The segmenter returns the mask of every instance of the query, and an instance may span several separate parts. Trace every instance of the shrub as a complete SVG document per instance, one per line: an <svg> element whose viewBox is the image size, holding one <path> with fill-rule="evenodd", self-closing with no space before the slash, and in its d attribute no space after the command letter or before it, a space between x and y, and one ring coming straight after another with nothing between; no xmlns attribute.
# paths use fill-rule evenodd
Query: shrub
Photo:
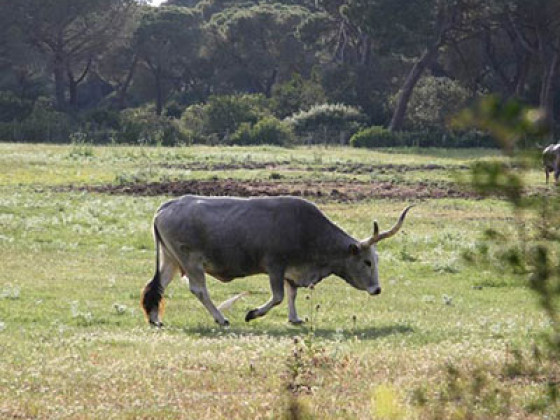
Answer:
<svg viewBox="0 0 560 420"><path fill-rule="evenodd" d="M216 134L220 137L225 139L239 128L240 124L244 122L254 124L263 116L269 114L267 100L263 95L246 95L234 95L212 96L209 99L207 104L203 107L205 124L204 127L205 134Z"/></svg>
<svg viewBox="0 0 560 420"><path fill-rule="evenodd" d="M341 104L324 104L312 106L308 111L301 111L286 119L286 120L300 137L305 138L312 143L334 143L338 142L342 144L346 143L351 134L358 130L366 122L366 117L358 108Z"/></svg>
<svg viewBox="0 0 560 420"><path fill-rule="evenodd" d="M306 110L318 103L323 103L326 98L324 91L319 83L312 80L305 80L300 74L294 74L290 81L277 85L273 88L271 101L272 105L272 109L275 115L280 118L284 118L301 110Z"/></svg>
<svg viewBox="0 0 560 420"><path fill-rule="evenodd" d="M21 99L12 93L4 91L0 91L0 122L4 122L21 121L29 116L33 109L33 101Z"/></svg>
<svg viewBox="0 0 560 420"><path fill-rule="evenodd" d="M251 126L265 116L271 115L268 106L268 100L262 95L231 95L211 96L206 104L198 104L189 106L183 113L180 121L181 127L192 143L221 144L228 144L232 141L230 137L244 124Z"/></svg>
<svg viewBox="0 0 560 420"><path fill-rule="evenodd" d="M56 111L48 100L40 99L35 102L29 115L21 121L15 120L11 122L0 122L0 139L5 140L19 142L39 142L62 143L69 141L69 135L77 128L77 124L66 114Z"/></svg>
<svg viewBox="0 0 560 420"><path fill-rule="evenodd" d="M401 146L402 138L404 136L392 132L385 128L378 126L372 126L359 131L352 136L350 140L350 145L354 147L368 148L381 147L392 147Z"/></svg>
<svg viewBox="0 0 560 420"><path fill-rule="evenodd" d="M291 144L293 141L293 134L289 126L281 121L274 117L265 117L252 126L248 123L242 123L231 138L231 143L239 145L254 145L259 144L280 145L282 146Z"/></svg>
<svg viewBox="0 0 560 420"><path fill-rule="evenodd" d="M121 125L121 120L120 115L118 111L104 108L96 108L84 114L82 118L85 122L91 124L93 129L119 129Z"/></svg>
<svg viewBox="0 0 560 420"><path fill-rule="evenodd" d="M158 116L150 110L143 108L125 110L121 114L121 129L114 134L114 142L121 144L141 144L171 146L188 143L188 136L183 133L177 123L168 117L162 116Z"/></svg>
<svg viewBox="0 0 560 420"><path fill-rule="evenodd" d="M418 131L392 132L382 127L377 126L373 126L364 129L354 134L350 140L351 146L356 147L370 148L383 147L433 147L456 148L481 147L498 147L489 135L478 131L450 132L432 130Z"/></svg>
<svg viewBox="0 0 560 420"><path fill-rule="evenodd" d="M448 118L456 114L467 105L471 93L457 81L444 77L425 76L418 83L413 92L409 102L406 117L406 126L414 130L433 130L445 126ZM395 96L390 102L396 102Z"/></svg>

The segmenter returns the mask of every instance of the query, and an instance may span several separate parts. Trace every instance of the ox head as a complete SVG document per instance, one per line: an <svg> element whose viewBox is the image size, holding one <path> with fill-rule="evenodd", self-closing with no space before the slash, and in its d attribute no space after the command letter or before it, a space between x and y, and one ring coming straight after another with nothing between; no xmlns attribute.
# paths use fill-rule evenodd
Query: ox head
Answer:
<svg viewBox="0 0 560 420"><path fill-rule="evenodd" d="M379 241L394 236L401 228L408 210L414 206L412 205L404 209L395 225L389 230L383 232L379 232L379 227L376 221L374 221L374 227L372 236L359 242L350 245L350 256L345 259L344 277L347 282L359 290L365 290L371 295L376 295L381 293L381 289L378 276L378 257L376 245Z"/></svg>

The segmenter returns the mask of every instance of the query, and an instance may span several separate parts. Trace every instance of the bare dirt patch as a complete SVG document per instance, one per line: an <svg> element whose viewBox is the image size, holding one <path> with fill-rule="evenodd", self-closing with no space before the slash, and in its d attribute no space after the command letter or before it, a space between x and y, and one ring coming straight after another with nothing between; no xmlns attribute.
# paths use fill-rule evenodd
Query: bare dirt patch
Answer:
<svg viewBox="0 0 560 420"><path fill-rule="evenodd" d="M433 198L469 198L477 197L475 193L460 189L454 185L431 184L422 182L413 184L401 184L390 182L332 181L319 182L303 181L286 181L276 182L268 180L258 180L244 181L227 179L225 180L198 180L140 183L134 183L119 185L111 185L68 187L66 189L112 194L147 196L165 195L178 196L189 194L208 196L238 196L242 197L261 196L277 196L284 195L305 197L319 200L347 202L376 198L422 199Z"/></svg>

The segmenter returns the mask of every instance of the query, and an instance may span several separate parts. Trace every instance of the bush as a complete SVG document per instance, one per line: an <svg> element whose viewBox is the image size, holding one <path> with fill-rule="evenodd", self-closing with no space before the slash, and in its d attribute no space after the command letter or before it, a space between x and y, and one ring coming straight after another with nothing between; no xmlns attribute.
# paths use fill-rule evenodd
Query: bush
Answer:
<svg viewBox="0 0 560 420"><path fill-rule="evenodd" d="M33 109L33 101L21 99L12 93L10 92L0 91L0 122L22 121L29 116Z"/></svg>
<svg viewBox="0 0 560 420"><path fill-rule="evenodd" d="M86 124L90 124L92 129L96 130L105 129L119 129L121 125L121 120L119 111L103 108L96 108L86 113L82 117L82 119Z"/></svg>
<svg viewBox="0 0 560 420"><path fill-rule="evenodd" d="M268 100L262 95L246 95L231 95L211 96L206 104L197 104L189 106L182 114L180 123L183 130L192 143L221 144L228 144L232 142L231 137L243 124L247 124L251 127L264 117L270 115L268 107Z"/></svg>
<svg viewBox="0 0 560 420"><path fill-rule="evenodd" d="M78 125L66 114L56 111L50 102L44 99L40 99L35 102L29 115L21 121L15 120L11 122L0 122L0 140L6 141L23 142L33 142L64 143L69 141L69 135L77 129Z"/></svg>
<svg viewBox="0 0 560 420"><path fill-rule="evenodd" d="M413 130L433 130L446 125L448 118L456 114L467 105L471 93L457 81L444 77L425 76L419 81L412 94L408 106L405 123L407 127ZM396 103L396 97L391 100Z"/></svg>
<svg viewBox="0 0 560 420"><path fill-rule="evenodd" d="M364 129L354 134L350 140L350 145L354 147L372 148L381 147L433 147L456 148L481 147L497 147L496 143L489 135L476 131L459 132L425 131L392 132L385 128L377 126L373 126Z"/></svg>
<svg viewBox="0 0 560 420"><path fill-rule="evenodd" d="M402 146L402 136L397 133L394 133L385 128L378 126L372 126L359 131L352 136L350 140L350 145L354 147L368 148L381 147L393 147Z"/></svg>
<svg viewBox="0 0 560 420"><path fill-rule="evenodd" d="M139 109L130 109L126 110L121 113L121 128L114 135L114 142L121 144L137 144L154 145L173 146L188 143L189 139L187 135L183 133L177 123L173 120L164 116L158 116L150 110L141 108Z"/></svg>
<svg viewBox="0 0 560 420"><path fill-rule="evenodd" d="M290 81L277 85L273 88L271 101L274 114L280 118L284 118L301 110L306 110L318 103L324 103L326 96L320 84L311 80L305 80L300 74L294 74Z"/></svg>
<svg viewBox="0 0 560 420"><path fill-rule="evenodd" d="M358 108L341 104L323 104L313 106L307 111L301 111L286 119L286 120L300 137L312 143L338 143L345 144L350 136L362 126L366 121L366 117Z"/></svg>
<svg viewBox="0 0 560 420"><path fill-rule="evenodd" d="M207 104L203 107L205 124L204 127L205 134L216 134L221 138L227 139L227 137L236 131L243 122L254 124L262 117L270 113L268 109L267 99L262 95L246 95L234 95L212 96L209 99Z"/></svg>
<svg viewBox="0 0 560 420"><path fill-rule="evenodd" d="M285 146L291 144L293 141L293 134L289 126L281 121L274 117L265 117L252 126L248 123L242 123L231 138L231 143L238 145L255 145L264 144Z"/></svg>

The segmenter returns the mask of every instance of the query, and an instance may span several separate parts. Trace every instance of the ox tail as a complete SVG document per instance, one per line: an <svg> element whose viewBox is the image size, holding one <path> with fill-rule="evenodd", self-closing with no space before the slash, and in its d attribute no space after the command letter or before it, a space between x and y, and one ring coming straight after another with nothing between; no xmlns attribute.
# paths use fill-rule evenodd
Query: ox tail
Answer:
<svg viewBox="0 0 560 420"><path fill-rule="evenodd" d="M147 283L142 292L141 297L141 306L145 314L146 318L151 324L155 324L160 323L155 321L150 315L155 309L158 313L158 319L163 313L164 304L162 300L163 294L163 290L160 279L160 245L162 241L154 219L153 229L156 255L156 260L155 273L153 279Z"/></svg>

